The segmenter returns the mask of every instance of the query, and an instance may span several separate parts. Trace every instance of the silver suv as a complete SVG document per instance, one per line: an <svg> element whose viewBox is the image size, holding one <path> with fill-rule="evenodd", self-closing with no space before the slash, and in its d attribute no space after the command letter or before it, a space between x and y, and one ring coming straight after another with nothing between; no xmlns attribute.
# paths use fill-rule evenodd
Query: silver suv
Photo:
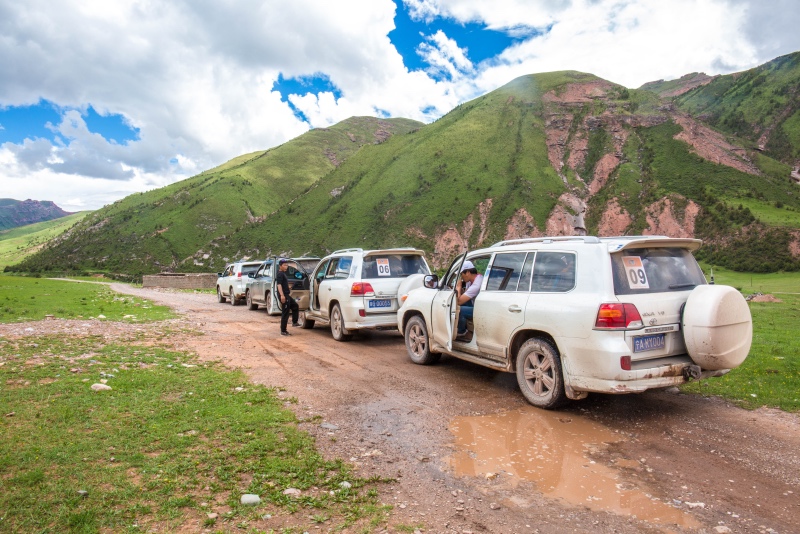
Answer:
<svg viewBox="0 0 800 534"><path fill-rule="evenodd" d="M748 304L739 292L728 286L709 285L691 252L701 246L700 240L647 236L604 238L588 237L538 238L504 241L485 249L471 251L457 258L440 281L436 275L425 277L424 286L400 297L404 302L397 314L398 326L404 334L408 354L415 364L434 364L444 353L501 371L515 372L521 392L532 405L554 409L569 399L584 399L589 392L630 393L680 384L692 379L720 376L741 364L748 354L752 338L752 324ZM469 260L483 277L466 335L457 335L455 326L460 312L454 290L464 262Z"/></svg>
<svg viewBox="0 0 800 534"><path fill-rule="evenodd" d="M248 274L253 273L257 270L262 263L261 261L241 261L228 264L223 272L218 273L218 279L216 285L217 297L219 303L225 303L227 299L233 306L238 305L245 296Z"/></svg>
<svg viewBox="0 0 800 534"><path fill-rule="evenodd" d="M311 276L309 306L301 315L300 322L303 328L312 328L317 320L329 322L334 339L338 341L349 341L354 331L362 329L397 327L398 292L407 292L413 287L421 287L424 276L431 274L423 251L411 248L403 248L379 250L366 250L354 248L335 251L321 260Z"/></svg>

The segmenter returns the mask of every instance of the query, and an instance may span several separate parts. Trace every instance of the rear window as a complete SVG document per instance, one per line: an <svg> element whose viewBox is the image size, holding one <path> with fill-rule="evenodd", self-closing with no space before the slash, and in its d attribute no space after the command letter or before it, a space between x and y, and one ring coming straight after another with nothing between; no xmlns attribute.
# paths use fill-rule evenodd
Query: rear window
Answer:
<svg viewBox="0 0 800 534"><path fill-rule="evenodd" d="M250 273L254 273L258 270L261 265L260 262L259 264L243 265L242 265L241 269L242 275L246 275Z"/></svg>
<svg viewBox="0 0 800 534"><path fill-rule="evenodd" d="M362 269L362 279L404 278L414 274L430 274L428 267L421 255L371 255L364 258Z"/></svg>
<svg viewBox="0 0 800 534"><path fill-rule="evenodd" d="M624 295L692 290L695 286L706 284L704 276L695 259L688 250L680 248L642 248L638 249L627 249L611 255L615 291L616 295Z"/></svg>

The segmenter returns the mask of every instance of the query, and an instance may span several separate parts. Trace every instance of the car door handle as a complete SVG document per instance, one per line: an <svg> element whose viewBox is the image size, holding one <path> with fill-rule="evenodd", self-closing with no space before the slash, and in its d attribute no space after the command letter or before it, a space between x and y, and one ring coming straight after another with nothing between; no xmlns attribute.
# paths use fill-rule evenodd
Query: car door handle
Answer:
<svg viewBox="0 0 800 534"><path fill-rule="evenodd" d="M442 302L441 306L446 308L450 305L446 302Z"/></svg>
<svg viewBox="0 0 800 534"><path fill-rule="evenodd" d="M518 306L516 305L512 305L508 307L508 310L513 313L519 313L523 310Z"/></svg>

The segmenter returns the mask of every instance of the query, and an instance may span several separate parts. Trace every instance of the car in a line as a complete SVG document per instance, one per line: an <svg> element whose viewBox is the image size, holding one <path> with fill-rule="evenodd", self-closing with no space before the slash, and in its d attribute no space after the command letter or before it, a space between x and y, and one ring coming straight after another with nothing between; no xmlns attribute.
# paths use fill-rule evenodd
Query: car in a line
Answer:
<svg viewBox="0 0 800 534"><path fill-rule="evenodd" d="M364 250L360 248L351 248L336 251L322 259L311 274L310 294L307 309L301 308L300 324L305 329L313 328L317 321L329 322L333 338L338 341L349 341L354 332L365 329L397 329L398 291L406 292L422 285L423 278L431 272L422 250L411 248L399 248L376 250Z"/></svg>
<svg viewBox="0 0 800 534"><path fill-rule="evenodd" d="M245 296L246 287L249 274L255 272L261 265L263 261L251 261L239 261L227 264L223 272L218 273L218 278L216 284L217 299L219 303L224 303L228 300L233 306L238 305Z"/></svg>
<svg viewBox="0 0 800 534"><path fill-rule="evenodd" d="M255 272L249 273L245 293L245 300L250 310L257 310L260 306L266 309L268 315L278 315L282 312L279 299L274 297L276 293L276 280L278 269L278 257L265 260ZM286 258L288 264L286 274L290 284L291 295L297 302L301 310L308 308L309 290L309 265L312 269L319 263L319 258L307 257L299 258Z"/></svg>
<svg viewBox="0 0 800 534"><path fill-rule="evenodd" d="M402 295L396 321L404 335L408 355L415 364L435 364L443 353L500 371L515 372L519 388L529 403L542 408L557 408L570 399L584 399L589 392L618 394L679 385L690 380L721 376L740 365L748 355L752 340L752 321L747 301L734 287L708 284L692 252L701 246L701 240L648 236L613 237L580 236L533 238L503 241L486 248L467 252L456 258L441 279L434 275L425 277L424 286ZM481 291L474 300L472 323L466 336L458 336L455 327L460 309L454 291L464 261L470 261L483 276Z"/></svg>

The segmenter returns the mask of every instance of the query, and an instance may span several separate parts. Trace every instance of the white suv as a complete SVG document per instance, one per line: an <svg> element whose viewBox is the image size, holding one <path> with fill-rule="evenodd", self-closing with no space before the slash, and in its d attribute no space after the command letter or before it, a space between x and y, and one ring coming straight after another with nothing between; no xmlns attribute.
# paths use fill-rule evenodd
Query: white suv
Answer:
<svg viewBox="0 0 800 534"><path fill-rule="evenodd" d="M424 276L431 274L422 250L406 248L379 250L365 250L354 248L335 251L321 260L311 275L309 306L301 315L300 321L303 328L312 328L317 320L329 322L334 339L338 341L348 341L355 330L375 328L397 328L398 291L406 292L415 287L421 287Z"/></svg>
<svg viewBox="0 0 800 534"><path fill-rule="evenodd" d="M227 299L233 306L238 305L245 296L248 278L248 275L257 271L262 262L260 261L241 261L228 264L223 272L218 273L218 279L216 285L217 297L219 303L225 303Z"/></svg>
<svg viewBox="0 0 800 534"><path fill-rule="evenodd" d="M709 285L691 252L701 246L700 240L647 236L600 238L588 236L520 239L501 243L457 257L441 280L434 275L425 277L424 286L400 297L404 301L398 312L398 326L405 336L407 351L413 363L435 364L442 352L501 371L515 372L520 389L531 405L553 409L569 399L584 399L589 392L630 393L680 384L689 380L722 375L741 364L749 353L753 328L747 302L733 287ZM454 328L459 312L453 289L465 260L469 260L484 277L474 304L471 329L466 336L457 336Z"/></svg>

